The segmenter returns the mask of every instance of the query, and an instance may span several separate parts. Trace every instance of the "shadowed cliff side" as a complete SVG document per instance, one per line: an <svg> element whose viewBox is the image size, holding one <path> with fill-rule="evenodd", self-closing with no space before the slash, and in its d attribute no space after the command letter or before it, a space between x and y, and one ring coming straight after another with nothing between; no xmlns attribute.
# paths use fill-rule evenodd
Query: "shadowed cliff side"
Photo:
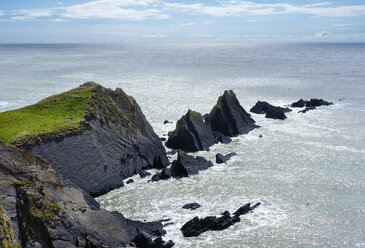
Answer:
<svg viewBox="0 0 365 248"><path fill-rule="evenodd" d="M0 216L5 224L0 237L11 245L3 247L19 247L19 243L23 247L125 247L141 232L160 235L164 233L161 222L144 223L125 219L122 214L115 212L110 212L100 209L98 203L85 192L53 170L48 162L35 155L0 142L0 206Z"/></svg>
<svg viewBox="0 0 365 248"><path fill-rule="evenodd" d="M40 120L38 126L47 126L51 131L34 129L32 135L18 138L13 142L8 142L39 155L51 163L54 169L93 196L98 196L123 185L122 180L137 173L144 169L165 167L168 161L164 147L143 114L139 106L133 98L124 93L121 89L111 90L94 83L90 82L75 89L58 95L52 96L40 102L25 109L32 109L32 113L35 117L44 103L48 104L46 109L53 108L62 111L63 116L49 116L48 111ZM86 97L85 107L77 117L68 117L68 109L75 106L73 102L69 103L74 97L77 92L90 92ZM63 122L69 121L73 125L65 126ZM18 113L17 110L9 113L14 115ZM56 124L51 121L61 119ZM80 120L74 118L79 118L83 116ZM62 106L57 108L54 106Z"/></svg>

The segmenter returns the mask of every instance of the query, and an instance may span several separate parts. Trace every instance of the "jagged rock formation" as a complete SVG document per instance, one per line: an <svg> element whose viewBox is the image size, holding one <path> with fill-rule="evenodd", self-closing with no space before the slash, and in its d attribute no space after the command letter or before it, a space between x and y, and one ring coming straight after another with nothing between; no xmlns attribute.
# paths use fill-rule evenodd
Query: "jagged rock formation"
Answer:
<svg viewBox="0 0 365 248"><path fill-rule="evenodd" d="M177 159L172 162L171 168L164 168L161 172L157 172L156 174L152 176L151 181L155 181L164 180L168 179L172 177L174 178L187 177L198 174L200 170L205 170L214 165L211 161L207 161L205 158L198 156L196 158L192 156L187 154L181 150L178 150L178 154Z"/></svg>
<svg viewBox="0 0 365 248"><path fill-rule="evenodd" d="M174 149L181 149L188 152L193 151L206 150L212 145L219 142L224 143L228 143L232 140L228 137L233 137L240 134L244 134L258 127L255 122L240 104L233 91L224 91L223 96L220 96L216 104L209 114L203 116L204 118L198 113L191 110L178 121L175 130L169 133L169 138L165 145L168 147Z"/></svg>
<svg viewBox="0 0 365 248"><path fill-rule="evenodd" d="M217 132L217 131L227 136L232 137L242 134L248 133L250 131L258 127L255 122L247 112L243 108L236 97L235 93L231 90L228 91L226 90L223 95L219 97L217 103L211 111L206 118L206 123L211 127L212 131Z"/></svg>
<svg viewBox="0 0 365 248"><path fill-rule="evenodd" d="M283 120L287 118L285 114L286 112L290 112L292 110L288 108L277 107L279 106L274 106L264 101L258 101L249 111L258 114L266 114L266 118L280 119Z"/></svg>
<svg viewBox="0 0 365 248"><path fill-rule="evenodd" d="M177 122L176 127L174 131L170 133L168 141L166 142L166 146L173 149L181 149L185 151L190 151L192 152L202 150L206 150L215 143L214 139L214 135L211 129L204 122L202 117L200 113L193 111L189 109L187 113Z"/></svg>
<svg viewBox="0 0 365 248"><path fill-rule="evenodd" d="M137 236L142 232L152 235L160 235L164 233L161 222L144 223L137 221L132 221L125 218L119 212L109 212L100 208L98 203L84 191L65 179L51 167L48 162L33 154L4 144L0 141L0 203L2 207L0 212L1 224L5 224L7 228L5 234L2 229L0 237L15 245L6 247L20 247L15 244L20 243L22 247L54 247L58 248L71 247L125 247ZM11 226L7 216L11 218Z"/></svg>
<svg viewBox="0 0 365 248"><path fill-rule="evenodd" d="M41 156L51 163L54 169L92 195L97 196L123 185L123 180L146 169L153 168L164 168L168 162L165 150L159 138L155 133L143 114L139 106L133 98L124 93L121 89L111 90L94 83L86 83L79 88L48 98L52 102L58 103L74 97L72 93L88 90L90 91L90 98L86 104L80 127L73 127L76 131L65 132L57 131L50 133L41 133L35 136L16 141L16 145Z"/></svg>
<svg viewBox="0 0 365 248"><path fill-rule="evenodd" d="M225 163L232 157L238 155L234 152L230 153L226 155L223 155L219 153L216 154L216 163L221 164L221 163Z"/></svg>
<svg viewBox="0 0 365 248"><path fill-rule="evenodd" d="M251 207L250 203L248 203L239 208L232 216L228 211L223 212L220 217L210 216L203 218L196 217L192 219L183 225L180 229L185 237L193 237L198 236L202 233L208 231L218 231L223 230L236 223L240 221L240 216L248 213L258 207L261 203L257 203Z"/></svg>
<svg viewBox="0 0 365 248"><path fill-rule="evenodd" d="M188 155L182 151L180 150L179 149L177 160L172 161L171 169L171 173L172 177L187 177L191 175L195 175L199 173L199 171L208 169L210 167L214 165L211 161L207 161L205 158L198 156L195 158L192 156Z"/></svg>
<svg viewBox="0 0 365 248"><path fill-rule="evenodd" d="M291 106L294 107L311 107L326 106L333 105L333 102L329 102L322 99L316 99L312 98L309 100L310 101L301 99L296 102L292 103Z"/></svg>

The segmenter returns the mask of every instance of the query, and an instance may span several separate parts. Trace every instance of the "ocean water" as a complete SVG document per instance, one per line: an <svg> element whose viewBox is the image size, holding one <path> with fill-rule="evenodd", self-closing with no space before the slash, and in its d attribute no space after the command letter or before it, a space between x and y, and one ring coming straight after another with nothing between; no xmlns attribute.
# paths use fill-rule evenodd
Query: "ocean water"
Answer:
<svg viewBox="0 0 365 248"><path fill-rule="evenodd" d="M321 98L335 102L335 105L300 114L294 111L287 114L288 118L284 121L267 119L260 115L251 114L261 128L236 138L228 145L217 144L208 151L196 153L214 161L216 153L234 152L238 154L226 164L216 165L198 175L178 180L170 180L153 183L135 176L136 182L97 198L103 208L119 211L129 218L150 221L169 218L173 224L166 226L166 239L172 239L177 247L365 247L365 44L298 44L278 44L150 44L114 45L0 45L0 111L10 110L34 103L47 96L73 88L87 81L94 81L110 88L119 87L135 98L156 132L160 136L174 129L176 121L190 109L204 113L209 112L225 89L233 89L243 107L248 110L259 100L264 100L276 105L284 106L301 98ZM247 202L259 202L263 203L253 213L243 216L240 222L221 232L207 232L195 238L184 238L179 229L187 221L195 216L217 215L225 210L233 211ZM181 209L182 205L190 202L199 202L203 207L193 211ZM163 125L164 119L172 120L174 124Z"/></svg>

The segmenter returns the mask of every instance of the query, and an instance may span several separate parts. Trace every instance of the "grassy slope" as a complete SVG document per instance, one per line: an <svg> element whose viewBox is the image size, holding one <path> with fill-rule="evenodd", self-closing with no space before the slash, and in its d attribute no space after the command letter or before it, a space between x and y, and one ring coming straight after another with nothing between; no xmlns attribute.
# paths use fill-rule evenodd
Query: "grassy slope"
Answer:
<svg viewBox="0 0 365 248"><path fill-rule="evenodd" d="M49 97L33 105L25 107L21 109L0 113L0 140L9 144L21 140L43 134L55 132L62 129L77 128L80 126L80 120L83 120L85 113L87 104L91 97L94 86L89 85L77 88L70 91Z"/></svg>

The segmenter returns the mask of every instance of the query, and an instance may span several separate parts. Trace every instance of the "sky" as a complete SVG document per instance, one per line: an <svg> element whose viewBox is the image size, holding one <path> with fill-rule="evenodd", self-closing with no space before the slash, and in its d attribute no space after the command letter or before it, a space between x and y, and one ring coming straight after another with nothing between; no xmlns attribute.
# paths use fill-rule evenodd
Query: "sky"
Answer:
<svg viewBox="0 0 365 248"><path fill-rule="evenodd" d="M232 42L255 41L344 42L365 42L365 0L338 0L328 1L306 0L259 0L243 1L239 0L225 1L189 0L61 0L57 1L45 0L0 0L0 43L92 43L145 42Z"/></svg>

